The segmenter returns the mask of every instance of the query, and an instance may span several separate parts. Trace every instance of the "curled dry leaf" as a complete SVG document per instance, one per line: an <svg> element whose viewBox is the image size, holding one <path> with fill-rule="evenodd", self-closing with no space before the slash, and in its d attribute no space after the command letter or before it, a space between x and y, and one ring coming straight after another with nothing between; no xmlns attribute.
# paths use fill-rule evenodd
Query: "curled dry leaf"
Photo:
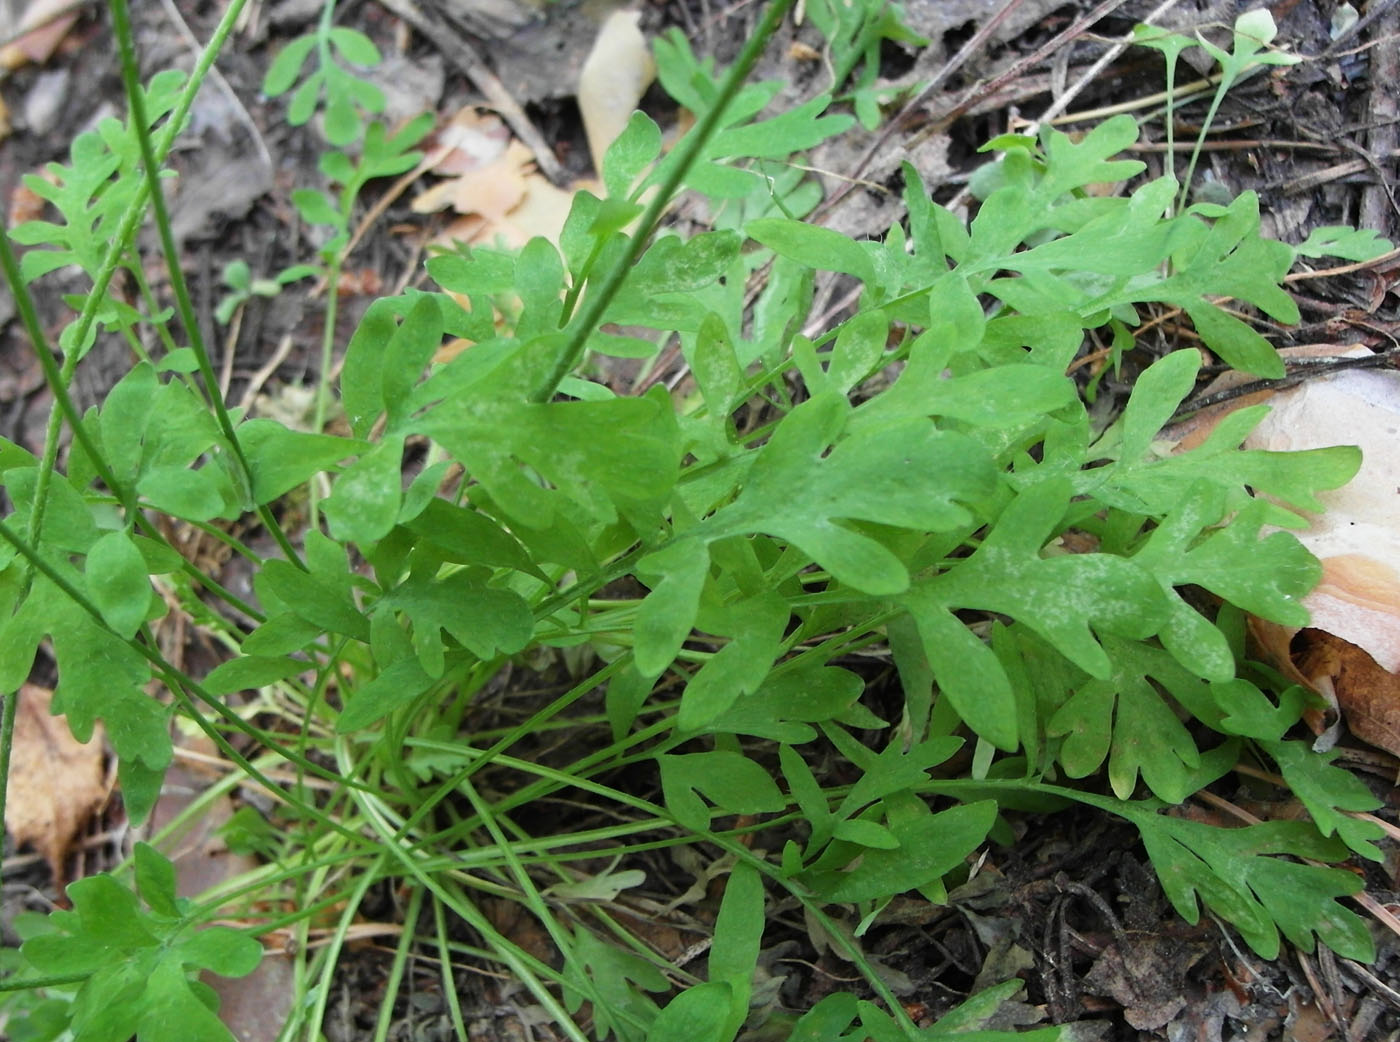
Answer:
<svg viewBox="0 0 1400 1042"><path fill-rule="evenodd" d="M1358 445L1364 454L1361 470L1347 486L1318 494L1327 507L1298 538L1322 561L1323 580L1303 601L1312 616L1312 629L1302 632L1256 621L1253 627L1264 651L1295 680L1305 682L1339 705L1355 735L1400 756L1400 562L1400 452L1400 372L1356 368L1309 380L1295 387L1247 396L1201 413L1169 433L1186 447L1199 443L1226 413L1265 400L1273 409L1245 442L1247 448L1286 451L1345 444ZM1366 351L1325 344L1289 349L1280 353L1287 358L1360 355ZM1227 374L1207 389L1207 393L1244 381L1240 374Z"/></svg>
<svg viewBox="0 0 1400 1042"><path fill-rule="evenodd" d="M65 860L75 837L106 798L101 727L86 744L75 741L64 717L50 713L52 691L28 683L20 689L15 722L4 824L17 845L28 844L48 861L58 890L66 883Z"/></svg>
<svg viewBox="0 0 1400 1042"><path fill-rule="evenodd" d="M1373 657L1357 646L1325 631L1310 629L1303 631L1298 643L1302 653L1288 660L1297 674L1295 678L1318 690L1328 701L1342 709L1349 729L1354 736L1371 745L1400 756L1400 676L1382 668Z"/></svg>
<svg viewBox="0 0 1400 1042"><path fill-rule="evenodd" d="M642 97L655 77L655 64L646 40L639 27L640 13L633 11L616 11L603 23L593 47L580 72L577 97L595 170L601 170L602 159L608 148L623 131Z"/></svg>

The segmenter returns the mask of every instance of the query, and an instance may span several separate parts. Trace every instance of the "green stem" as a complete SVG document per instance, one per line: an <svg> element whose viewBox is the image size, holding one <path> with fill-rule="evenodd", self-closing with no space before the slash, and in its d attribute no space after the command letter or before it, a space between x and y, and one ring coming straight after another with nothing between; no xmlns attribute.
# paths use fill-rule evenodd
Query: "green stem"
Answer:
<svg viewBox="0 0 1400 1042"><path fill-rule="evenodd" d="M69 974L44 977L33 977L13 979L0 979L0 993L64 986L81 983L89 979L90 974Z"/></svg>
<svg viewBox="0 0 1400 1042"><path fill-rule="evenodd" d="M221 430L245 477L250 496L253 488L254 475L242 448L218 386L218 382L195 313L181 265L159 177L160 163L150 135L126 0L109 0L121 62L122 73L131 112L130 122L141 151L147 188L180 316L199 367L207 398L213 408ZM305 570L300 558L268 507L263 503L255 508L288 560Z"/></svg>
<svg viewBox="0 0 1400 1042"><path fill-rule="evenodd" d="M443 992L447 999L449 1014L456 1038L464 1040L468 1037L452 970L452 964L445 919L443 902L438 900L435 895L433 902L434 926L438 948Z"/></svg>
<svg viewBox="0 0 1400 1042"><path fill-rule="evenodd" d="M72 379L67 357L62 372L55 362L7 235L0 235L0 264L26 331L54 398L56 407L50 418L50 427L67 419L75 438L90 458L97 474L125 504L127 495L93 442L67 389ZM48 458L46 441L45 461L39 466L28 531L36 546L53 461Z"/></svg>
<svg viewBox="0 0 1400 1042"><path fill-rule="evenodd" d="M123 215L96 275L79 316L72 327L74 349L65 355L61 383L64 388L69 386L84 343L106 297L107 289L145 213L148 183L143 180ZM176 133L187 117L202 84L229 34L233 31L247 0L232 0L199 58L163 131L157 149L158 160L162 163L173 144ZM49 480L56 467L62 416L57 409L50 414L46 428L45 441L30 518L29 534L37 545L46 507ZM23 313L22 301L28 299L27 290L16 293L11 285L16 303ZM35 339L35 351L47 350ZM9 251L8 237L0 236L5 239L4 248Z"/></svg>
<svg viewBox="0 0 1400 1042"><path fill-rule="evenodd" d="M589 335L600 323L603 315L629 275L693 164L718 128L730 102L740 89L794 0L773 0L723 82L715 102L691 133L681 141L674 167L648 206L626 251L614 266L596 293L590 293L565 347L545 381L530 397L537 404L551 399L559 385L581 358Z"/></svg>
<svg viewBox="0 0 1400 1042"><path fill-rule="evenodd" d="M312 429L315 434L323 434L329 407L329 393L330 375L334 362L335 331L338 314L339 279L341 274L342 253L338 251L329 263L326 278L326 290L327 300L322 339L320 369L314 402L313 425ZM315 475L308 484L308 528L317 530L320 498L319 475Z"/></svg>
<svg viewBox="0 0 1400 1042"><path fill-rule="evenodd" d="M384 989L372 1042L385 1042L394 1018L395 1000L402 983L404 971L413 942L425 892L423 888L417 887L412 890L404 919L403 927Z"/></svg>

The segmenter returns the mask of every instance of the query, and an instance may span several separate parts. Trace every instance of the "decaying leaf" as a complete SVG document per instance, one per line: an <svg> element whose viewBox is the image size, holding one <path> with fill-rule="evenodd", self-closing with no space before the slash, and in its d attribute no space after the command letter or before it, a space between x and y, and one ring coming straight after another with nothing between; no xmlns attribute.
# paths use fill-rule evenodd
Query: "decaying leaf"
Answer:
<svg viewBox="0 0 1400 1042"><path fill-rule="evenodd" d="M1247 448L1284 451L1348 444L1361 446L1364 459L1356 478L1342 488L1317 494L1327 509L1297 536L1323 563L1323 580L1303 601L1312 616L1312 628L1304 632L1257 622L1253 628L1265 652L1294 679L1307 683L1340 707L1354 735L1400 756L1400 550L1400 452L1400 372L1357 368L1309 380L1295 387L1246 396L1200 414L1170 433L1188 448L1204 439L1224 415L1244 406L1267 402L1272 410L1244 442ZM1364 350L1322 344L1283 350L1284 359L1365 354ZM1232 372L1207 388L1207 394L1248 379Z"/></svg>
<svg viewBox="0 0 1400 1042"><path fill-rule="evenodd" d="M603 23L593 47L580 72L577 99L595 169L601 170L603 155L624 129L637 105L655 77L655 64L646 40L639 27L640 13L633 11L616 11Z"/></svg>
<svg viewBox="0 0 1400 1042"><path fill-rule="evenodd" d="M1383 669L1366 651L1330 633L1310 629L1304 631L1296 643L1303 649L1293 662L1302 680L1340 708L1353 736L1400 757L1400 675Z"/></svg>
<svg viewBox="0 0 1400 1042"><path fill-rule="evenodd" d="M518 249L536 235L556 241L571 206L573 192L556 188L536 171L531 151L522 142L508 138L499 119L465 108L439 136L439 145L426 159L424 167L452 177L423 191L411 204L416 213L430 213L450 209L461 215L448 224L439 238L443 241L493 244Z"/></svg>
<svg viewBox="0 0 1400 1042"><path fill-rule="evenodd" d="M489 160L461 170L452 179L444 181L423 192L413 201L412 208L417 213L436 212L450 207L463 214L476 214L488 221L499 221L522 200L525 192L525 172L532 160L530 150L518 141L512 141Z"/></svg>
<svg viewBox="0 0 1400 1042"><path fill-rule="evenodd" d="M103 743L100 725L88 743L78 743L71 735L65 717L50 714L52 691L26 683L19 692L4 823L17 845L28 844L48 861L58 890L66 884L65 860L73 840L106 797L103 762Z"/></svg>

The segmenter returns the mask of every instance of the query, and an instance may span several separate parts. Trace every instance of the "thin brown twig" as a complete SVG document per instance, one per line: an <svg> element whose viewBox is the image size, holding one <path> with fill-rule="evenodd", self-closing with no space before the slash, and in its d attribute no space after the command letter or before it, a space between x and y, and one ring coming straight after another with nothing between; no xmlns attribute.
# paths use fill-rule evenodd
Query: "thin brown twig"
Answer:
<svg viewBox="0 0 1400 1042"><path fill-rule="evenodd" d="M1385 352L1355 357L1339 356L1283 359L1287 372L1283 378L1255 380L1240 384L1186 401L1172 416L1173 421L1229 401L1264 391L1277 391L1291 388L1311 379L1353 369L1376 369L1395 368L1400 362L1400 352L1393 349Z"/></svg>
<svg viewBox="0 0 1400 1042"><path fill-rule="evenodd" d="M565 172L546 141L523 109L478 53L465 36L436 12L421 5L414 0L381 0L383 6L412 26L427 39L435 41L443 55L462 72L485 97L487 105L498 112L518 138L530 149L541 172L556 185L565 183Z"/></svg>
<svg viewBox="0 0 1400 1042"><path fill-rule="evenodd" d="M951 110L940 117L936 126L945 126L959 118L980 94L996 91L1054 53L1067 43L1081 35L1090 27L1119 7L1126 0L1103 0L1098 5L1058 34L1036 51L1019 59L1000 74L985 83L980 83L968 88ZM928 128L914 139L920 139L934 128Z"/></svg>

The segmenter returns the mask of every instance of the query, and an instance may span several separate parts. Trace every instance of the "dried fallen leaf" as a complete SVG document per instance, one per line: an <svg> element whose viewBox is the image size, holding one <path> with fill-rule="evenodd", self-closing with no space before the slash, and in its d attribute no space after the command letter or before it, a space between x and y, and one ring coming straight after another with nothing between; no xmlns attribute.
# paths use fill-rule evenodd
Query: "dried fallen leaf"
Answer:
<svg viewBox="0 0 1400 1042"><path fill-rule="evenodd" d="M260 864L256 856L231 850L221 832L234 815L234 801L226 794L207 800L207 790L220 776L222 759L212 743L201 735L181 742L147 827L149 835L162 834L159 847L175 864L177 895L191 898L257 870ZM273 948L252 973L237 978L213 976L206 981L219 996L219 1017L239 1042L275 1042L293 1006L293 965L285 950ZM193 816L185 813L197 799L203 801L202 812Z"/></svg>
<svg viewBox="0 0 1400 1042"><path fill-rule="evenodd" d="M604 154L626 126L638 103L655 77L655 64L645 38L639 27L640 13L632 11L616 11L603 23L593 47L580 72L577 98L595 168L600 171Z"/></svg>
<svg viewBox="0 0 1400 1042"><path fill-rule="evenodd" d="M1369 744L1400 757L1400 675L1385 670L1364 650L1330 633L1309 628L1298 643L1302 650L1295 660L1296 668L1306 682L1340 707L1351 734Z"/></svg>
<svg viewBox="0 0 1400 1042"><path fill-rule="evenodd" d="M513 140L502 154L493 161L433 187L422 193L412 204L415 212L426 213L450 207L463 216L450 223L440 236L440 240L518 248L537 235L556 242L572 205L574 191L590 184L584 181L570 190L559 189L534 170L530 151L521 143Z"/></svg>
<svg viewBox="0 0 1400 1042"><path fill-rule="evenodd" d="M457 176L429 188L413 201L412 208L416 213L430 213L451 207L461 214L478 215L490 222L499 221L522 200L525 193L525 170L532 161L531 152L521 143L513 140L500 154L490 161L466 170Z"/></svg>
<svg viewBox="0 0 1400 1042"><path fill-rule="evenodd" d="M491 163L504 153L510 140L510 133L500 118L472 106L467 106L459 110L447 124L435 134L426 151L423 167L444 176L459 175Z"/></svg>
<svg viewBox="0 0 1400 1042"><path fill-rule="evenodd" d="M63 716L50 714L52 691L28 683L20 689L17 704L4 823L17 845L29 844L49 862L57 890L66 884L65 863L70 846L88 819L105 801L107 792L104 778L102 733L99 728L86 744L75 741Z"/></svg>
<svg viewBox="0 0 1400 1042"><path fill-rule="evenodd" d="M1400 756L1400 609L1400 489L1400 455L1395 448L1400 431L1400 372L1357 368L1309 380L1296 387L1246 396L1202 413L1171 433L1185 448L1202 441L1225 414L1265 400L1273 409L1245 441L1245 448L1285 451L1344 444L1360 445L1364 458L1359 473L1347 486L1317 494L1327 510L1297 537L1320 559L1323 567L1322 581L1302 602L1312 614L1312 628L1298 637L1298 631L1258 622L1253 627L1265 652L1294 679L1308 684L1339 706L1356 736ZM1284 350L1284 358L1365 354L1364 349L1348 350L1325 344ZM1207 394L1241 382L1240 374L1228 374L1207 388Z"/></svg>
<svg viewBox="0 0 1400 1042"><path fill-rule="evenodd" d="M379 296L383 289L383 276L377 269L372 267L343 271L336 291L340 297L371 296Z"/></svg>

